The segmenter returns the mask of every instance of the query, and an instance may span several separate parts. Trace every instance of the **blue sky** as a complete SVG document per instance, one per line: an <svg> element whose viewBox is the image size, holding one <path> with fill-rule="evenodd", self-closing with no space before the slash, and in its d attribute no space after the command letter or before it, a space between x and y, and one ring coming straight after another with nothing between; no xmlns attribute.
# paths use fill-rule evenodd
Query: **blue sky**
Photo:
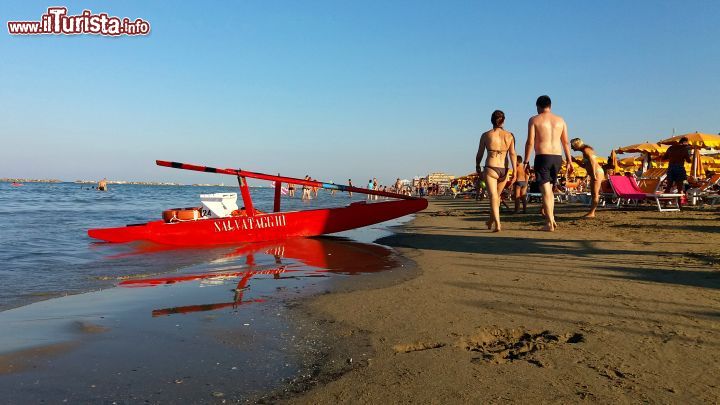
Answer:
<svg viewBox="0 0 720 405"><path fill-rule="evenodd" d="M375 175L385 182L435 171L463 174L472 171L479 135L490 127L489 118L494 108L506 111L506 128L516 133L520 148L525 144L527 119L534 113L534 100L543 93L552 96L554 111L567 119L571 137L580 136L604 155L616 147L691 131L720 132L720 2L710 1L546 1L491 2L469 1L278 1L181 3L136 1L54 3L20 1L0 3L4 31L0 36L0 166L0 177L85 178L211 182L229 179L156 167L154 159L172 160L341 181L351 177L360 185ZM45 36L9 36L4 25L9 20L37 20L48 6L67 5L70 14L80 14L84 8L121 17L142 18L150 22L152 31L148 37Z"/></svg>

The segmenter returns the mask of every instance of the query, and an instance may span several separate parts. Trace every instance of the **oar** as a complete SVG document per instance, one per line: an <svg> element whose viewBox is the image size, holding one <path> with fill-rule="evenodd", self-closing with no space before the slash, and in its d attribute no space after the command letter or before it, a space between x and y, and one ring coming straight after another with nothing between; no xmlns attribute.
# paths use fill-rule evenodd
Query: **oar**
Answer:
<svg viewBox="0 0 720 405"><path fill-rule="evenodd" d="M156 160L156 164L160 166L211 173L223 174L272 181L277 181L287 183L321 188L346 192L353 192L402 199L420 199L417 197L408 196L401 194L342 185L331 183L326 183L295 178L271 175L262 173L252 172L236 169L223 169L176 162Z"/></svg>

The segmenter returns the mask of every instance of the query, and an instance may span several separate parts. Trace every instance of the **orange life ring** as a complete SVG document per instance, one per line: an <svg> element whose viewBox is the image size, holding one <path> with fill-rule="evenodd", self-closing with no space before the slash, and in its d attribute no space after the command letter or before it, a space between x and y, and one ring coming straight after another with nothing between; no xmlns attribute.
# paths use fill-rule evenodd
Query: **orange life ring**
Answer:
<svg viewBox="0 0 720 405"><path fill-rule="evenodd" d="M177 209L171 209L163 211L162 216L164 222L169 223L176 219L177 217Z"/></svg>
<svg viewBox="0 0 720 405"><path fill-rule="evenodd" d="M163 220L167 223L177 221L187 221L196 220L200 218L201 216L199 207L191 207L187 208L174 208L164 211L163 212Z"/></svg>

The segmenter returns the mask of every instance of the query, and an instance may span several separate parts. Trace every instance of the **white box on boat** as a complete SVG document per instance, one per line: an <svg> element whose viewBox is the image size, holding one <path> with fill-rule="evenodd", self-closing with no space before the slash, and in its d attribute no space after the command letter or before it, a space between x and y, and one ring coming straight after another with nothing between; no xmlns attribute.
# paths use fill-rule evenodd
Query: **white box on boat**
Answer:
<svg viewBox="0 0 720 405"><path fill-rule="evenodd" d="M237 201L237 193L216 193L212 194L203 194L199 196L202 204L202 209L201 213L203 217L220 218L229 217L234 210L238 210Z"/></svg>

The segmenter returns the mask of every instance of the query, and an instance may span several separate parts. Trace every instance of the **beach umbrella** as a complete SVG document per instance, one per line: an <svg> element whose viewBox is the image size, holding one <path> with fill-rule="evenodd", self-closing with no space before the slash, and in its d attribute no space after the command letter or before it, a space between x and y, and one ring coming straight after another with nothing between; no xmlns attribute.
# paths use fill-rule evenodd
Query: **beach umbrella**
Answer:
<svg viewBox="0 0 720 405"><path fill-rule="evenodd" d="M704 176L703 164L699 147L694 150L692 161L691 169L692 177L699 178Z"/></svg>
<svg viewBox="0 0 720 405"><path fill-rule="evenodd" d="M619 170L617 157L616 152L615 150L612 150L609 159L609 164L613 165L612 166L612 169L616 172Z"/></svg>
<svg viewBox="0 0 720 405"><path fill-rule="evenodd" d="M617 150L618 153L647 153L653 155L663 154L668 148L668 146L655 143L644 142L646 143L635 144L619 148Z"/></svg>
<svg viewBox="0 0 720 405"><path fill-rule="evenodd" d="M576 159L579 159L579 161L582 161L582 156L578 157L573 157L572 159L572 163L573 171L572 176L577 177L586 177L587 173L586 169L577 162ZM564 173L566 168L567 163L564 159L563 162L561 166L561 172Z"/></svg>
<svg viewBox="0 0 720 405"><path fill-rule="evenodd" d="M606 165L608 161L607 158L599 157L600 156L595 156L595 158L600 166ZM572 158L573 162L581 165L584 157L583 155L579 155L577 156L573 156Z"/></svg>
<svg viewBox="0 0 720 405"><path fill-rule="evenodd" d="M675 136L661 141L658 143L670 145L679 143L680 139L684 137L688 138L689 145L694 148L713 149L720 148L720 135L707 134L696 132Z"/></svg>
<svg viewBox="0 0 720 405"><path fill-rule="evenodd" d="M576 177L587 177L588 174L586 169L585 168L578 165L573 164L574 171L573 171L572 175Z"/></svg>
<svg viewBox="0 0 720 405"><path fill-rule="evenodd" d="M642 159L638 157L626 157L628 158L619 159L621 160L617 161L617 165L618 165L625 168L633 166L637 166L638 164L642 163Z"/></svg>

